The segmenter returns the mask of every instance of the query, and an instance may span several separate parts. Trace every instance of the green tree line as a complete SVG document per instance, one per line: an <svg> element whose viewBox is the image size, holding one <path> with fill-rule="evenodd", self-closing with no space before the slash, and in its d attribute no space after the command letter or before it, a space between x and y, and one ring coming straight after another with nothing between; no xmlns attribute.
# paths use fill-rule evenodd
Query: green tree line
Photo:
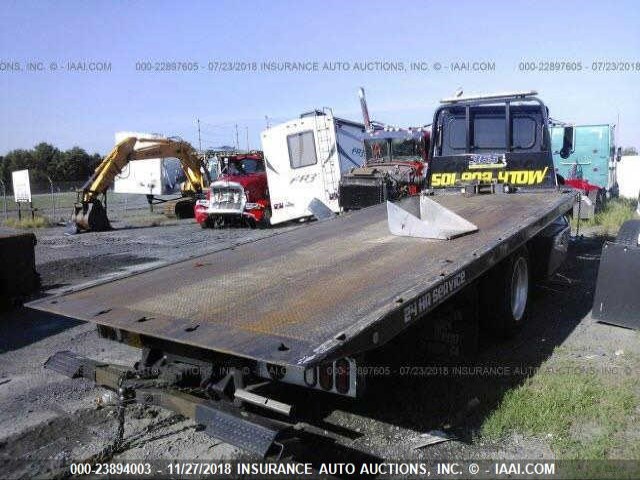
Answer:
<svg viewBox="0 0 640 480"><path fill-rule="evenodd" d="M63 151L43 141L30 150L18 149L9 152L5 155L0 157L0 177L7 186L11 186L11 171L29 169L31 183L48 183L48 176L53 181L84 181L89 177L103 157L99 153L90 154L80 147L75 146L70 149Z"/></svg>

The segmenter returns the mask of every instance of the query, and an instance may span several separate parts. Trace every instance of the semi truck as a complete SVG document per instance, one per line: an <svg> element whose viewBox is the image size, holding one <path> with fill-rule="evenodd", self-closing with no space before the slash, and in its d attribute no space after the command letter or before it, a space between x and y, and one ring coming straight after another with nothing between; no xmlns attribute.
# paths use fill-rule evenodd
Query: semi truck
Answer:
<svg viewBox="0 0 640 480"><path fill-rule="evenodd" d="M607 198L618 196L617 164L620 160L620 156L615 147L615 126L607 124L593 125L575 125L569 126L560 124L551 127L552 145L557 172L564 178L565 184L581 190L595 208L599 208ZM562 148L565 138L565 132L571 139L571 147L568 151Z"/></svg>
<svg viewBox="0 0 640 480"><path fill-rule="evenodd" d="M250 152L248 153L237 153L219 156L217 160L219 173L216 180L212 182L206 192L204 199L197 200L194 209L196 221L204 228L222 227L231 224L236 224L266 227L270 225L271 212L267 179L262 152Z"/></svg>
<svg viewBox="0 0 640 480"><path fill-rule="evenodd" d="M162 406L194 419L208 434L261 456L280 455L285 439L297 436L313 427L297 419L295 403L278 396L279 386L347 397L356 403L366 395L366 365L402 333L417 335L445 309L467 323L502 336L515 335L528 318L531 286L536 279L550 274L564 261L570 229L565 214L572 208L577 192L559 186L554 171L547 108L533 91L444 99L434 114L426 189L420 195L357 210L325 221L302 224L286 232L138 274L31 302L30 308L95 323L101 336L140 348L141 358L134 366L104 364L68 351L53 353L44 367L71 377L82 377L119 392L121 413L129 402ZM429 206L421 220L443 234L443 241L401 234L417 203ZM474 227L457 233L450 223L454 217ZM406 217L388 214L394 208L407 212Z"/></svg>
<svg viewBox="0 0 640 480"><path fill-rule="evenodd" d="M339 185L339 204L343 211L353 210L417 194L423 189L426 177L430 127L404 128L390 126L382 123L370 120L364 89L360 87L359 95L365 128L364 142L364 157L363 166L353 167L341 177Z"/></svg>

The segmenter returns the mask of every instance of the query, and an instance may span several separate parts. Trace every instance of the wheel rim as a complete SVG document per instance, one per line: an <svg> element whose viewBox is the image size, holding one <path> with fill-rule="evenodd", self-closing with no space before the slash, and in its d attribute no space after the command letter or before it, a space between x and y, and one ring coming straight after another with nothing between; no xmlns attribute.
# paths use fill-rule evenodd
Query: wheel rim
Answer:
<svg viewBox="0 0 640 480"><path fill-rule="evenodd" d="M528 274L528 265L526 259L523 257L519 257L514 266L512 275L511 288L511 307L513 318L517 321L521 320L525 312L528 294L528 285L529 281Z"/></svg>

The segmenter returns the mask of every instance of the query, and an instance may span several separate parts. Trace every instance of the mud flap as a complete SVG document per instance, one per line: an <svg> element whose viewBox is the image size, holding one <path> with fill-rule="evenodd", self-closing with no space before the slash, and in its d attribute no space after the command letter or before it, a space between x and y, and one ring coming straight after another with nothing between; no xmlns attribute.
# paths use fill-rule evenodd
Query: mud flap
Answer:
<svg viewBox="0 0 640 480"><path fill-rule="evenodd" d="M592 313L592 317L601 322L633 329L640 329L640 293L639 289L640 269L640 247L608 242L603 247L600 263Z"/></svg>
<svg viewBox="0 0 640 480"><path fill-rule="evenodd" d="M469 233L477 231L478 227L450 210L424 195L418 197L411 197L397 204L387 201L388 224L390 232L394 235L430 239L451 239Z"/></svg>

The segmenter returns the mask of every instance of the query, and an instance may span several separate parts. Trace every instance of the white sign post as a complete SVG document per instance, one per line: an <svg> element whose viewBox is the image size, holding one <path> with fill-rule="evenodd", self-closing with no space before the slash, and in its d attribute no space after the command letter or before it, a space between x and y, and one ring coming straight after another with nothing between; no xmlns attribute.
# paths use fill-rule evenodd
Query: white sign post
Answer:
<svg viewBox="0 0 640 480"><path fill-rule="evenodd" d="M29 169L25 170L21 170L12 172L12 182L14 194L14 199L18 207L18 217L21 218L21 203L28 203L31 205L32 200L29 175ZM33 208L32 211L33 216Z"/></svg>

